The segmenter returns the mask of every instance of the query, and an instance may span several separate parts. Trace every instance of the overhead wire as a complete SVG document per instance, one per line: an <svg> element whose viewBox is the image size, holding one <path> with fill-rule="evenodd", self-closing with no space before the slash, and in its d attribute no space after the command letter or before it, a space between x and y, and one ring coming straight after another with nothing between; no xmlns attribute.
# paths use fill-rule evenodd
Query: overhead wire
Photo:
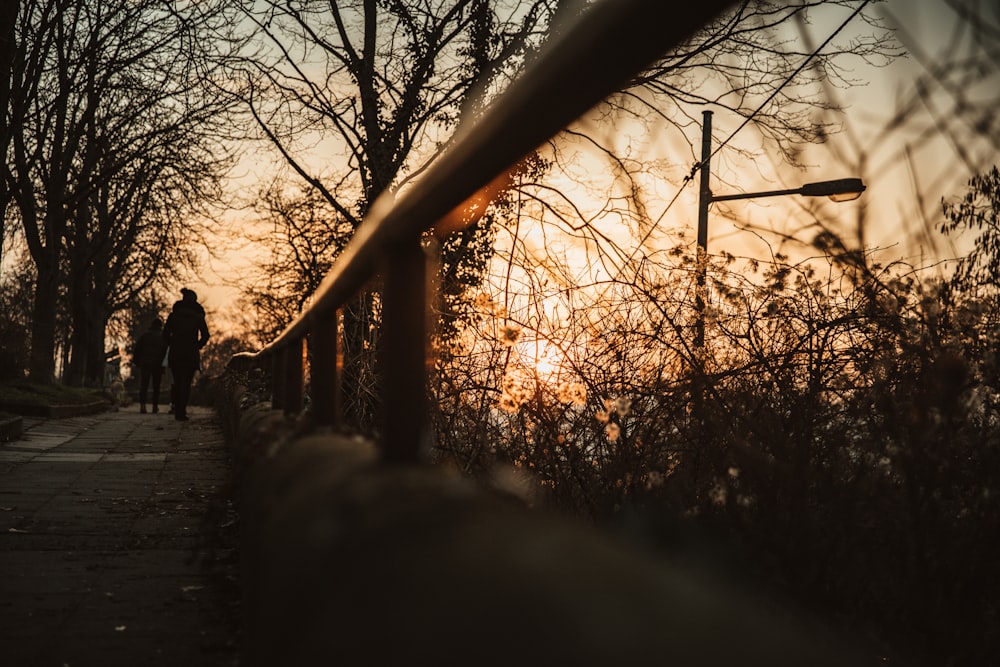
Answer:
<svg viewBox="0 0 1000 667"><path fill-rule="evenodd" d="M740 131L776 97L778 93L806 68L811 62L850 22L872 1L864 0L841 24L838 28L834 31L815 49L807 57L752 113L745 117L743 121L711 154L708 160L715 156L721 148L728 144ZM703 161L698 161L688 176L689 180L693 179L694 174L701 168Z"/></svg>
<svg viewBox="0 0 1000 667"><path fill-rule="evenodd" d="M741 124L723 141L711 152L708 158L695 162L691 170L684 178L677 191L660 214L656 221L642 238L628 259L633 259L636 253L648 240L652 233L677 201L688 184L694 180L695 176L702 168L705 162L710 160L724 147L747 125L777 96L779 92L800 74L811 62L815 57L819 55L839 33L843 31L866 6L870 4L872 0L864 0L821 44L810 53L807 57L753 112L746 116Z"/></svg>

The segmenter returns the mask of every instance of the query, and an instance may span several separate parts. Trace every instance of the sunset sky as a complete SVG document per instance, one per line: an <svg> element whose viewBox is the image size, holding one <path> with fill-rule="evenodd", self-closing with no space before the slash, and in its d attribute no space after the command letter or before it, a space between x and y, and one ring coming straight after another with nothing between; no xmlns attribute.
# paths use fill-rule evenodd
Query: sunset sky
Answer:
<svg viewBox="0 0 1000 667"><path fill-rule="evenodd" d="M807 166L794 169L774 158L750 126L733 137L734 144L757 156L752 162L724 158L713 162L713 191L719 194L735 191L749 192L799 186L804 183L853 176L863 177L869 188L860 201L843 204L820 203L793 196L713 205L710 215L710 247L713 252L758 255L779 243L781 233L793 233L805 243L816 230L809 225L813 216L849 237L862 227L864 246L885 249L887 260L904 259L921 264L932 257L947 258L960 251L925 231L940 213L940 198L959 195L976 168L984 168L996 162L996 145L980 141L956 146L956 140L931 130L955 102L941 90L932 88L934 107L917 108L902 129L886 129L894 113L913 93L915 80L959 44L961 22L944 0L890 0L872 7L886 16L887 23L901 26L896 36L909 56L884 67L873 67L857 60L853 74L860 84L852 89L831 91L835 101L845 109L837 119L843 128L823 145L809 147L800 160ZM236 248L226 256L211 261L197 287L210 311L224 311L235 299L238 291L224 285L238 279L247 251ZM698 189L689 184L662 222L667 228L694 227ZM679 144L656 137L647 148L652 159L676 160L685 170L690 152L677 154ZM842 13L820 18L808 27L811 42L819 45L846 16ZM728 136L743 120L716 109L713 122L716 136ZM269 170L255 157L243 173L244 186ZM676 181L669 176L650 186L666 199L676 194ZM683 139L691 146L698 146L700 127L691 126ZM847 39L853 30L870 30L857 22L844 29L840 37ZM995 70L982 89L1000 89ZM974 134L959 127L958 142ZM233 213L233 219L245 219L247 212Z"/></svg>

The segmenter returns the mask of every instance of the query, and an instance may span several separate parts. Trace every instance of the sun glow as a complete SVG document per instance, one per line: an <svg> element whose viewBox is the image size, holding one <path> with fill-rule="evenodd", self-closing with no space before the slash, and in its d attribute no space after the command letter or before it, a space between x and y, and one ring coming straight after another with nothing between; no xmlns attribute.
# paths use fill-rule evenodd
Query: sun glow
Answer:
<svg viewBox="0 0 1000 667"><path fill-rule="evenodd" d="M520 357L527 367L531 368L539 379L543 381L550 381L556 379L560 373L564 371L567 365L565 357L559 349L552 343L543 339L537 339L533 341L523 343L519 348Z"/></svg>

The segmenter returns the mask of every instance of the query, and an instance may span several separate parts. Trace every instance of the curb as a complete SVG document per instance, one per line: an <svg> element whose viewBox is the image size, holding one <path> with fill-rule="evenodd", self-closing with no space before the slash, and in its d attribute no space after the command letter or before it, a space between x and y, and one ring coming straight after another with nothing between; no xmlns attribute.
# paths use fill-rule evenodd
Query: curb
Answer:
<svg viewBox="0 0 1000 667"><path fill-rule="evenodd" d="M34 405L0 402L0 410L14 413L18 415L33 417L61 419L98 413L109 409L109 402L101 400L88 403L61 405Z"/></svg>
<svg viewBox="0 0 1000 667"><path fill-rule="evenodd" d="M15 417L0 419L0 441L10 441L19 439L23 432L23 420L21 416L13 416Z"/></svg>

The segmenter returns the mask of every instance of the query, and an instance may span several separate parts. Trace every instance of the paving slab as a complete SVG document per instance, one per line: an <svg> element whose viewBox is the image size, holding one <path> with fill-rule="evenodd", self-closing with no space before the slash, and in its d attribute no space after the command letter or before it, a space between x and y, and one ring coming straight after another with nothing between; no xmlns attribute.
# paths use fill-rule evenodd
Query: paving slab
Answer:
<svg viewBox="0 0 1000 667"><path fill-rule="evenodd" d="M239 601L236 515L229 501L230 470L228 453L213 410L191 407L188 422L178 422L169 414L140 414L134 406L117 411L59 419L24 418L22 436L0 445L0 664L16 667L161 666L217 667L239 665Z"/></svg>

